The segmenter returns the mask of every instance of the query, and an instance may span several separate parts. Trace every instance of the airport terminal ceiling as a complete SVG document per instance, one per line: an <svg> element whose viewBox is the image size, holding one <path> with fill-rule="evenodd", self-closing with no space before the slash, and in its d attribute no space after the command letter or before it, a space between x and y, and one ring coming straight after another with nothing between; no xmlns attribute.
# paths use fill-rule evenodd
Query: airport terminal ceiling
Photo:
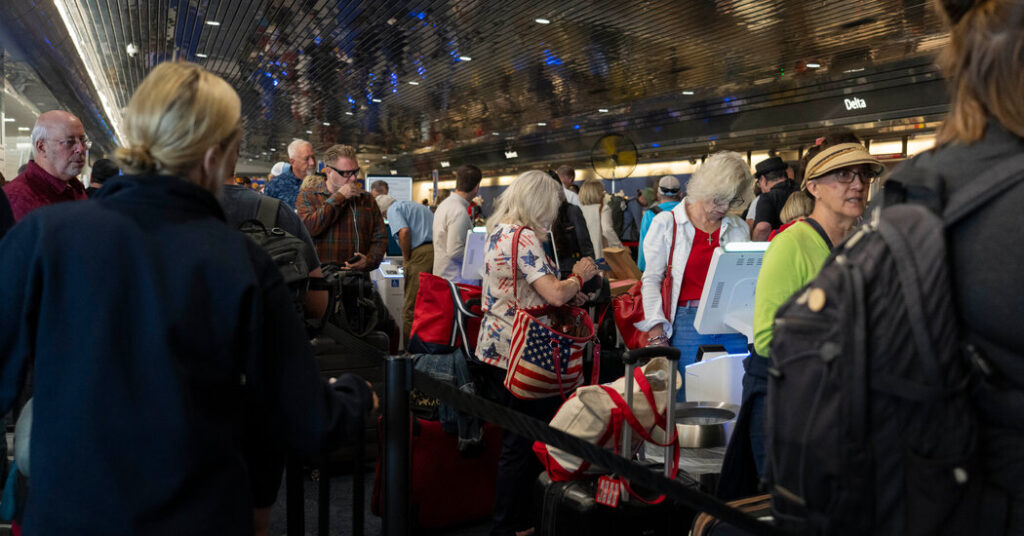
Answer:
<svg viewBox="0 0 1024 536"><path fill-rule="evenodd" d="M715 147L799 144L826 124L859 124L882 128L933 121L945 110L944 89L932 59L948 40L927 0L682 0L506 1L390 0L341 2L300 0L258 1L0 0L2 41L15 63L32 67L64 106L82 117L99 150L112 149L122 128L124 109L134 89L154 64L175 59L194 61L225 78L241 95L245 132L242 158L260 163L286 159L285 147L294 137L310 139L318 149L337 142L355 144L379 168L422 177L444 160L455 164L477 162L493 169L559 158L583 160L602 133L620 132L634 139L641 153L699 154ZM519 162L505 162L510 152L518 153Z"/></svg>

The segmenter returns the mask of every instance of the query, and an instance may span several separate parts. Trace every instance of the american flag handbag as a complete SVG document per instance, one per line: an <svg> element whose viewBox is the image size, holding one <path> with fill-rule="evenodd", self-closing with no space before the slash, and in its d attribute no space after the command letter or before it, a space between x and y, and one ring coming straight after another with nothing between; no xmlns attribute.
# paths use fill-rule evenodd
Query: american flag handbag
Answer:
<svg viewBox="0 0 1024 536"><path fill-rule="evenodd" d="M508 365L504 385L516 397L522 399L540 399L559 395L565 400L574 389L583 384L583 359L588 343L593 341L595 351L592 383L597 383L600 349L596 341L592 320L585 310L575 307L546 305L532 308L518 308L517 282L518 246L521 228L514 233L512 245L513 296L517 304L513 323Z"/></svg>

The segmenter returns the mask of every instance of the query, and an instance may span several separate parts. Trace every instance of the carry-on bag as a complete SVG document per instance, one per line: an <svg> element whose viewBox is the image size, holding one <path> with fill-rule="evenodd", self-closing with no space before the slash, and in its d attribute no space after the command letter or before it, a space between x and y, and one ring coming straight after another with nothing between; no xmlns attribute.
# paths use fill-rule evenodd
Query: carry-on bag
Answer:
<svg viewBox="0 0 1024 536"><path fill-rule="evenodd" d="M647 345L648 332L639 330L634 324L645 319L642 295L642 281L637 281L626 292L615 297L613 301L614 321L627 347L631 349L642 348ZM665 270L660 289L662 309L666 319L670 318L672 289L673 281L672 268L677 234L675 222L675 215L670 211L673 221L673 232L667 265Z"/></svg>
<svg viewBox="0 0 1024 536"><path fill-rule="evenodd" d="M539 521L537 527L539 534L552 536L608 534L625 535L633 534L649 536L680 533L680 527L689 526L695 514L692 509L661 497L653 497L641 490L634 490L626 482L609 475L589 476L567 481L554 481L546 472L538 478ZM668 347L651 347L628 351L623 358L626 364L626 377L622 380L624 394L623 405L615 404L616 411L635 407L632 380L645 377L636 366L640 360L653 357L668 357L667 370L675 372L679 356L679 349ZM665 456L664 469L666 476L682 481L696 490L700 485L687 474L677 473L679 450L672 417L675 411L675 389L677 385L677 374L667 374L665 381L668 385L662 416L666 423L671 441ZM633 433L636 429L628 423L629 419L623 416L620 421L625 424L619 429L613 427L611 433L617 437L616 444L627 447L617 449L626 457L633 458ZM651 404L644 393L638 399L640 404Z"/></svg>
<svg viewBox="0 0 1024 536"><path fill-rule="evenodd" d="M410 331L409 353L417 354L448 354L460 348L470 357L474 354L482 317L481 301L481 287L473 285L452 282L430 273L420 273L413 322Z"/></svg>
<svg viewBox="0 0 1024 536"><path fill-rule="evenodd" d="M694 521L691 536L742 536L748 533L706 513L700 513ZM763 519L771 516L771 494L763 494L728 502L729 505L755 518Z"/></svg>

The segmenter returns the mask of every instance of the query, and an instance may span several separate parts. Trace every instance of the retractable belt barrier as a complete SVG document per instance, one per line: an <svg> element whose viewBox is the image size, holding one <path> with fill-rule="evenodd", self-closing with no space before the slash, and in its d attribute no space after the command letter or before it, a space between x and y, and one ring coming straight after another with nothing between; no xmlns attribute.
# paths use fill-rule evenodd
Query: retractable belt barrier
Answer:
<svg viewBox="0 0 1024 536"><path fill-rule="evenodd" d="M388 357L386 365L384 480L386 487L384 495L384 535L389 536L407 536L409 529L410 421L408 395L413 386L428 396L435 397L462 412L499 425L504 429L561 449L626 478L634 484L665 495L699 511L705 512L748 533L758 535L783 535L789 533L752 517L711 496L686 487L684 483L666 478L658 473L574 436L552 428L544 422L514 411L480 397L463 392L454 387L413 369L411 358L400 356Z"/></svg>

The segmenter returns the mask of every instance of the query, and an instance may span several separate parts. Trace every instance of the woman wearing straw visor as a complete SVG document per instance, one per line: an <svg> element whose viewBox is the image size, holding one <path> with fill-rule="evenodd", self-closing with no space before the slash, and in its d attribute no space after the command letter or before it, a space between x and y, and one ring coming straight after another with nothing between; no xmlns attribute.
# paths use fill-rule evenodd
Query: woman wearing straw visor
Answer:
<svg viewBox="0 0 1024 536"><path fill-rule="evenodd" d="M643 243L647 267L642 276L642 295L645 319L635 324L637 328L649 332L648 345L671 345L681 350L680 369L695 361L698 347L705 344L724 345L729 352L743 353L747 351L747 338L740 334L700 335L694 327L694 320L714 249L731 242L749 241L749 228L741 218L732 213L749 204L753 196L753 179L747 162L736 152L720 152L709 157L694 174L687 186L687 196L673 210L660 213L653 220ZM669 318L664 315L661 289L668 267L672 278ZM680 397L685 400L685 390L680 388Z"/></svg>

